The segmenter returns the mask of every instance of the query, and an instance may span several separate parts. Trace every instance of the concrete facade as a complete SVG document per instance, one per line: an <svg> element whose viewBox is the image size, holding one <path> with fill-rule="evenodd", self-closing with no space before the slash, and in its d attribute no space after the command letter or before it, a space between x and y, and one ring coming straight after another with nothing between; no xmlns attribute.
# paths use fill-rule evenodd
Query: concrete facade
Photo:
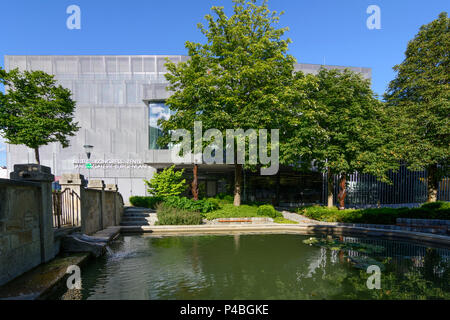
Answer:
<svg viewBox="0 0 450 320"><path fill-rule="evenodd" d="M167 58L174 62L187 61L187 56L172 56L144 55L142 56L5 56L5 67L7 71L16 68L23 70L41 70L54 75L59 84L73 91L73 98L77 103L75 118L81 128L76 135L70 139L70 147L64 149L57 142L40 148L41 164L50 167L57 178L66 173L75 173L82 174L90 180L104 180L106 184L118 185L126 203L130 195L146 195L146 188L143 179L150 179L156 170L154 164L165 164L170 163L169 151L165 150L155 150L151 148L149 134L150 113L149 102L163 102L170 94L166 89L167 83L164 76L166 69L164 65ZM7 167L10 172L15 163L34 163L34 151L23 146L7 145ZM87 160L83 145L93 145L92 162L110 162L110 166L89 170L78 163ZM322 66L313 64L298 64L295 69L310 73L317 73ZM349 67L351 70L362 73L365 78L371 78L371 69ZM131 166L117 164L126 161L135 161ZM346 68L339 66L323 66L327 68Z"/></svg>

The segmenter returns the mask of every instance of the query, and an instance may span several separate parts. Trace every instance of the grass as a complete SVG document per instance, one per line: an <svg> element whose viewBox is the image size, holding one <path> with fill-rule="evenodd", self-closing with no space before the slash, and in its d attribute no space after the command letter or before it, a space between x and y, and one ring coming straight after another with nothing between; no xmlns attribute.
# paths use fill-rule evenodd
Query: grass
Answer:
<svg viewBox="0 0 450 320"><path fill-rule="evenodd" d="M450 202L438 202L436 203L426 204L418 208L397 208L399 209L389 208L361 209L353 209L339 210L336 208L330 208L319 206L311 206L298 208L296 212L309 218L320 221L331 222L356 223L379 224L396 225L396 218L427 219L431 219L450 220Z"/></svg>
<svg viewBox="0 0 450 320"><path fill-rule="evenodd" d="M281 224L299 224L298 222L287 219L283 217L278 217L274 219L274 223Z"/></svg>
<svg viewBox="0 0 450 320"><path fill-rule="evenodd" d="M238 218L262 217L258 213L258 206L243 205L236 207L232 204L227 203L223 205L221 209L207 213L206 214L206 219L211 220L222 218Z"/></svg>

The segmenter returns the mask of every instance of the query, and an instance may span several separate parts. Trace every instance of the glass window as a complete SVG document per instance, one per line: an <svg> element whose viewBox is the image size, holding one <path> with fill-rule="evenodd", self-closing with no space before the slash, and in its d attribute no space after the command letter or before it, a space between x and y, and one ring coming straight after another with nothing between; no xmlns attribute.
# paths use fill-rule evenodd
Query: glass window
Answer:
<svg viewBox="0 0 450 320"><path fill-rule="evenodd" d="M162 132L160 127L158 125L158 120L161 119L165 119L165 120L169 119L171 114L173 114L169 109L164 103L149 103L149 149L154 150L167 149L167 147L162 147L158 145L157 141L160 136L162 136Z"/></svg>

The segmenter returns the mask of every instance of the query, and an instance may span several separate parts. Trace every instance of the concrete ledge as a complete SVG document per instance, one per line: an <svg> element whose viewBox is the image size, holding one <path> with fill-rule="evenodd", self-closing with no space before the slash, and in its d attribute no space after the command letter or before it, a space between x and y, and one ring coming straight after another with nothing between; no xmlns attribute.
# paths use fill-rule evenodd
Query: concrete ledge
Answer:
<svg viewBox="0 0 450 320"><path fill-rule="evenodd" d="M375 237L381 237L392 240L397 240L412 241L421 244L430 244L436 246L450 247L450 236L439 235L408 231L398 230L391 230L371 228L316 224L305 224L301 225L295 224L266 224L264 225L206 225L184 226L125 226L121 227L121 233L125 234L136 233L141 233L164 234L170 235L179 234L200 234L244 232L255 233L281 233L285 232L302 234L307 235L315 235L319 234L328 235L356 236Z"/></svg>
<svg viewBox="0 0 450 320"><path fill-rule="evenodd" d="M59 257L49 262L39 266L13 280L0 288L0 300L29 300L44 299L50 295L61 285L65 285L65 279L70 275L66 273L68 267L72 265L76 265L80 266L88 260L90 254L75 254L67 257Z"/></svg>

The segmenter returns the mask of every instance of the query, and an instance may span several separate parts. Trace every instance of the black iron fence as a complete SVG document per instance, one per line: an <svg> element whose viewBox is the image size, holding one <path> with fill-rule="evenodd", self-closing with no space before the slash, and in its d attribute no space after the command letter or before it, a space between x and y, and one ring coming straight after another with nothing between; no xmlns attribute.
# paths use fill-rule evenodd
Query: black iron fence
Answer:
<svg viewBox="0 0 450 320"><path fill-rule="evenodd" d="M68 227L73 226L80 226L80 199L79 195L70 189L66 189L62 191L53 191L52 195L53 213L53 224L54 228Z"/></svg>
<svg viewBox="0 0 450 320"><path fill-rule="evenodd" d="M422 203L427 201L427 171L417 172L410 171L403 165L398 172L390 172L389 177L393 184L384 183L377 180L376 177L366 174L356 173L348 176L347 181L347 196L345 202L348 206L387 204L393 204ZM445 178L440 182L438 192L438 200L445 201L450 201L450 178ZM334 200L337 205L337 196L339 192L339 177L336 176L334 186ZM324 176L322 199L323 203L326 203L327 189L326 176Z"/></svg>

